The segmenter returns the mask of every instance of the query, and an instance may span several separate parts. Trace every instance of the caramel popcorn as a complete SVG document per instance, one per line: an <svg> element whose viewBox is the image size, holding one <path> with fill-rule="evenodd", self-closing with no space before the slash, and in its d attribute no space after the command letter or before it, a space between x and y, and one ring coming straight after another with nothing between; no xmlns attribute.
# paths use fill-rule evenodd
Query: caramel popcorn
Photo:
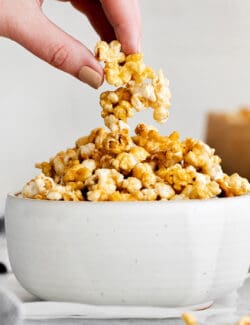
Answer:
<svg viewBox="0 0 250 325"><path fill-rule="evenodd" d="M186 325L197 325L197 323L196 318L192 315L188 313L184 313L183 315L182 313L182 318Z"/></svg>
<svg viewBox="0 0 250 325"><path fill-rule="evenodd" d="M250 185L247 179L241 177L236 173L235 173L230 176L224 174L222 178L217 180L218 184L219 184L224 194L224 195L229 197L242 195L250 192Z"/></svg>
<svg viewBox="0 0 250 325"><path fill-rule="evenodd" d="M220 158L215 154L215 150L201 141L189 138L181 141L178 132L173 132L169 135L161 135L155 127L141 123L136 126L135 135L131 135L128 121L135 113L148 108L153 108L153 118L160 123L165 122L168 117L171 97L168 80L164 76L162 72L156 73L143 63L143 55L139 53L126 56L121 50L121 45L117 40L108 44L102 41L97 43L95 51L97 59L104 62L104 72L107 82L120 88L110 91L105 91L100 96L101 115L104 120L105 127L94 128L89 134L78 139L73 148L60 152L47 162L43 162L35 165L43 172L24 185L21 195L25 198L51 200L96 201L140 201L195 199L207 199L219 196L224 197L242 195L250 192L250 185L248 181L237 174L229 176L222 171ZM185 315L185 319L191 325L196 324Z"/></svg>

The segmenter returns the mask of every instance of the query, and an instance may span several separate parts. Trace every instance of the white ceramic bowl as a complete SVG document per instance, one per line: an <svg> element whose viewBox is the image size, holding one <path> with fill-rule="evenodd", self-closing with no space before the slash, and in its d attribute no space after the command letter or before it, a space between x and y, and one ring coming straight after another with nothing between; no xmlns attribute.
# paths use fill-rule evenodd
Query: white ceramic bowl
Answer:
<svg viewBox="0 0 250 325"><path fill-rule="evenodd" d="M20 283L30 292L43 299L50 300L83 302L90 304L135 305L152 306L187 306L206 303L224 295L241 286L246 275L250 260L250 196L206 200L142 202L62 202L24 199L9 195L7 199L6 212L6 226L9 255L13 270Z"/></svg>

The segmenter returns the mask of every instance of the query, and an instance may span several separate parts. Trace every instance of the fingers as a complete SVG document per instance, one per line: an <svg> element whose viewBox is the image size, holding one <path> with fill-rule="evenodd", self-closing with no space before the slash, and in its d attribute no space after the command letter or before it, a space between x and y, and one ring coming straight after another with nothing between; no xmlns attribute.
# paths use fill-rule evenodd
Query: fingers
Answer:
<svg viewBox="0 0 250 325"><path fill-rule="evenodd" d="M103 9L109 21L113 27L117 38L121 42L124 52L128 54L140 51L141 31L141 22L139 6L137 0L100 0L101 4L102 2Z"/></svg>
<svg viewBox="0 0 250 325"><path fill-rule="evenodd" d="M89 20L91 24L99 35L101 39L107 41L105 42L110 42L116 38L113 27L112 27L107 18L102 8L102 6L99 0L71 0L72 5L77 9L86 15Z"/></svg>
<svg viewBox="0 0 250 325"><path fill-rule="evenodd" d="M82 81L88 84L94 88L98 88L103 83L103 70L101 66L90 51L82 44L63 31L49 20L42 12L38 6L37 10L33 10L22 15L15 16L15 21L11 25L8 36L19 43L37 56L55 67L64 71L78 78Z"/></svg>

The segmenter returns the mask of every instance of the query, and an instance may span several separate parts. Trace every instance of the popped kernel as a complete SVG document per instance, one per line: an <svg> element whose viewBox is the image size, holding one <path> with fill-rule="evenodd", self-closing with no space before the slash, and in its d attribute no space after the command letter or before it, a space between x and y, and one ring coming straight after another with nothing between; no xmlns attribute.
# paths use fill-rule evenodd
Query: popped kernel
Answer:
<svg viewBox="0 0 250 325"><path fill-rule="evenodd" d="M250 185L247 179L239 176L236 172L230 176L225 174L224 174L222 178L216 180L217 182L220 186L225 196L229 197L242 195L250 192Z"/></svg>
<svg viewBox="0 0 250 325"><path fill-rule="evenodd" d="M220 164L221 162L221 158L215 155L214 156L215 150L209 147L208 145L201 141L188 138L183 143L185 148L184 161L189 165L194 166L197 170L201 170L204 173L210 175L212 179L216 179L220 178L223 174L222 169Z"/></svg>
<svg viewBox="0 0 250 325"><path fill-rule="evenodd" d="M121 51L121 45L117 40L108 44L102 41L96 45L96 58L105 63L104 72L106 80L111 84L120 88L103 92L100 97L101 115L104 120L105 127L99 127L92 130L89 135L79 138L75 143L75 147L58 153L47 162L43 162L35 165L43 172L23 186L22 196L27 198L48 200L99 201L133 201L137 200L148 201L161 200L206 199L220 196L224 197L242 195L250 192L250 185L247 179L241 178L238 174L228 175L224 174L221 167L221 159L215 154L215 150L211 148L203 142L190 138L181 141L178 132L173 132L169 135L161 135L156 127L141 123L136 126L134 135L130 135L130 129L127 123L129 118L143 109L152 108L154 119L159 122L165 122L168 117L171 97L169 89L169 83L160 70L158 74L144 64L142 53L126 55Z"/></svg>
<svg viewBox="0 0 250 325"><path fill-rule="evenodd" d="M121 53L121 45L118 41L114 40L109 44L104 41L101 41L97 42L95 50L95 54L96 58L100 61L111 62L116 62L120 63L125 61L125 55L122 51Z"/></svg>
<svg viewBox="0 0 250 325"><path fill-rule="evenodd" d="M121 47L118 41L114 41L109 44L102 41L97 43L95 50L96 57L99 61L103 61L105 64L104 71L107 82L112 85L116 86L120 86L127 83L132 80L134 80L139 83L148 78L153 79L155 75L153 70L145 65L143 61L143 53L138 53L132 54L125 56L121 51Z"/></svg>
<svg viewBox="0 0 250 325"><path fill-rule="evenodd" d="M151 188L145 188L138 192L137 191L138 195L139 196L137 196L139 200L148 201L155 201L157 198L157 194L155 189Z"/></svg>
<svg viewBox="0 0 250 325"><path fill-rule="evenodd" d="M141 181L144 187L149 188L154 186L156 182L156 176L153 171L149 163L139 163L135 165L135 166L132 170L132 175L137 178Z"/></svg>
<svg viewBox="0 0 250 325"><path fill-rule="evenodd" d="M173 197L174 197L175 193L174 189L168 184L163 183L165 182L157 182L155 186L155 190L159 199L169 200L170 199Z"/></svg>
<svg viewBox="0 0 250 325"><path fill-rule="evenodd" d="M126 189L129 193L133 194L141 189L142 185L141 181L138 178L134 177L129 177L126 179L124 179L121 186L122 186L122 188Z"/></svg>
<svg viewBox="0 0 250 325"><path fill-rule="evenodd" d="M118 172L114 169L108 169L100 168L102 169L97 169L94 174L85 181L85 184L89 190L87 194L88 200L92 201L107 200L109 195L110 194L116 191L117 188L120 187L123 180L124 176Z"/></svg>
<svg viewBox="0 0 250 325"><path fill-rule="evenodd" d="M125 151L129 151L130 150L132 146L132 142L131 138L128 133L128 130L124 129L119 133L114 132L110 132L104 140L103 143L103 149L108 153L118 154Z"/></svg>
<svg viewBox="0 0 250 325"><path fill-rule="evenodd" d="M115 159L113 159L111 163L114 168L119 171L127 174L130 172L137 163L138 162L136 158L132 154L125 152L120 152Z"/></svg>
<svg viewBox="0 0 250 325"><path fill-rule="evenodd" d="M136 196L133 195L129 193L118 191L116 191L112 193L108 196L108 200L111 201L135 201L137 200Z"/></svg>
<svg viewBox="0 0 250 325"><path fill-rule="evenodd" d="M186 325L197 325L197 321L195 317L192 315L188 313L183 313L181 317L183 321L184 321Z"/></svg>
<svg viewBox="0 0 250 325"><path fill-rule="evenodd" d="M63 186L56 184L52 178L48 177L43 174L40 174L30 181L23 187L22 191L22 195L24 198L39 199L56 200L60 200L64 199L65 200L82 201L83 199L82 192L78 190L73 190L68 186Z"/></svg>
<svg viewBox="0 0 250 325"><path fill-rule="evenodd" d="M106 137L108 133L108 130L105 128L96 128L94 129L93 129L88 137L88 143L94 143L96 149L102 149L103 145L103 142Z"/></svg>
<svg viewBox="0 0 250 325"><path fill-rule="evenodd" d="M94 169L92 167L94 166L91 166L91 168L86 167L82 164L78 164L69 168L66 172L63 178L65 183L67 184L69 182L79 181L84 182L87 178L91 176ZM86 166L86 163L85 164Z"/></svg>

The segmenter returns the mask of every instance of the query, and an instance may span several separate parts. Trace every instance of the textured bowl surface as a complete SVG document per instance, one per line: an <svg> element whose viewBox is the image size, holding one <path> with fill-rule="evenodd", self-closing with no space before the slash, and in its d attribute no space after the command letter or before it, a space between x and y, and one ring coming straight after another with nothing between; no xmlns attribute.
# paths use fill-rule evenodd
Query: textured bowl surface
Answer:
<svg viewBox="0 0 250 325"><path fill-rule="evenodd" d="M14 273L20 282L28 291L45 300L69 301L98 304L157 306L182 306L202 304L222 296L241 286L247 273L250 260L250 196L205 200L142 202L68 202L44 201L18 198L10 194L7 199L6 210L6 228L9 256Z"/></svg>

